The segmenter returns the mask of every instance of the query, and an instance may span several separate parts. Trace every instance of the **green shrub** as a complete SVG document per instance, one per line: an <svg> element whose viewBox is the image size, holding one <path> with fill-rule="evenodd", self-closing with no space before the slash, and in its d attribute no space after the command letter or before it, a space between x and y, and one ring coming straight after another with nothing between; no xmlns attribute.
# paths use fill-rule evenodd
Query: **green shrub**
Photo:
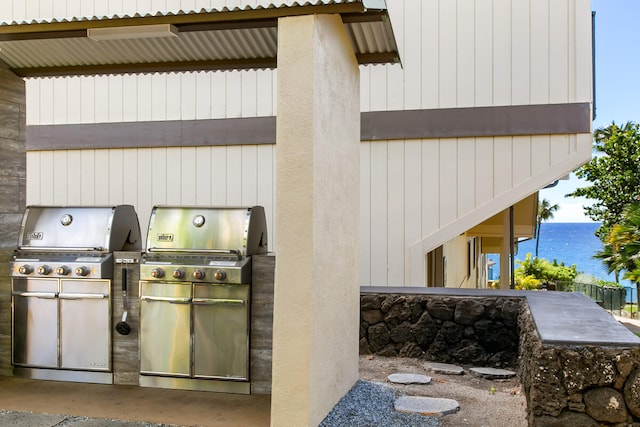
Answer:
<svg viewBox="0 0 640 427"><path fill-rule="evenodd" d="M540 280L542 282L560 282L573 281L578 275L575 264L569 267L564 265L564 263L558 263L555 259L551 262L543 258L533 257L531 253L527 253L524 260L518 262L519 266L515 269L516 285L518 282L518 277L524 278L529 277ZM523 279L523 283L530 283L530 279Z"/></svg>
<svg viewBox="0 0 640 427"><path fill-rule="evenodd" d="M607 287L613 287L620 288L624 287L621 284L610 281L600 279L596 281L596 283L597 285Z"/></svg>
<svg viewBox="0 0 640 427"><path fill-rule="evenodd" d="M541 280L534 277L530 275L526 276L521 275L515 277L515 289L520 290L534 290L539 289L541 284Z"/></svg>

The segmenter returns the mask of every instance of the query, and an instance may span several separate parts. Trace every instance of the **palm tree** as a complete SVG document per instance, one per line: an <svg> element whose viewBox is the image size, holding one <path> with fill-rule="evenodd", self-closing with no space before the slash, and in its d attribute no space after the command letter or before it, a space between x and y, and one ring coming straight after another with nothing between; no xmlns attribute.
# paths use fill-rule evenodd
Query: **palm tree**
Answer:
<svg viewBox="0 0 640 427"><path fill-rule="evenodd" d="M540 237L541 225L542 221L547 221L553 218L554 214L559 208L558 204L551 205L549 200L545 199L538 203L537 220L537 227L535 233L536 242L535 251L535 257L538 257L538 250Z"/></svg>
<svg viewBox="0 0 640 427"><path fill-rule="evenodd" d="M625 278L633 281L637 283L640 276L640 204L635 203L628 206L624 209L621 223L613 226L611 228L603 241L603 249L595 254L594 257L601 259L607 268L609 273L614 273L616 282L619 282L619 272L626 271Z"/></svg>
<svg viewBox="0 0 640 427"><path fill-rule="evenodd" d="M614 273L615 282L619 284L620 274L625 268L626 262L623 258L622 247L624 243L624 239L622 237L622 232L619 225L615 225L610 230L603 242L603 249L594 254L594 258L600 259L606 267L608 274Z"/></svg>

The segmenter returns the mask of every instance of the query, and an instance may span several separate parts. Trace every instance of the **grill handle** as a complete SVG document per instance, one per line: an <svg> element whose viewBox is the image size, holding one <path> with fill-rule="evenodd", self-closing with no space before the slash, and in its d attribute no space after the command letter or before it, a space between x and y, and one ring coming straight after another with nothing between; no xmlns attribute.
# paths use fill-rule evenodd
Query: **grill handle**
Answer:
<svg viewBox="0 0 640 427"><path fill-rule="evenodd" d="M193 298L193 305L241 305L245 304L245 300L233 299L225 299Z"/></svg>
<svg viewBox="0 0 640 427"><path fill-rule="evenodd" d="M23 292L16 291L12 292L13 297L14 296L27 297L32 297L44 299L55 299L57 295L57 293L47 292Z"/></svg>
<svg viewBox="0 0 640 427"><path fill-rule="evenodd" d="M217 254L236 255L240 260L242 256L241 250L236 249L225 250L221 249L203 249L181 248L148 248L147 251L152 252L164 253L171 252L197 253L208 253Z"/></svg>
<svg viewBox="0 0 640 427"><path fill-rule="evenodd" d="M103 294L89 293L60 293L59 295L59 299L73 300L84 299L103 299L107 298L107 295Z"/></svg>
<svg viewBox="0 0 640 427"><path fill-rule="evenodd" d="M188 304L192 301L190 297L179 298L173 297L150 296L141 296L141 300L143 301L156 302L167 302L175 304Z"/></svg>
<svg viewBox="0 0 640 427"><path fill-rule="evenodd" d="M61 252L59 251L78 252L91 252L100 251L101 253L105 249L101 247L57 247L35 246L21 246L17 249L24 251L54 251Z"/></svg>

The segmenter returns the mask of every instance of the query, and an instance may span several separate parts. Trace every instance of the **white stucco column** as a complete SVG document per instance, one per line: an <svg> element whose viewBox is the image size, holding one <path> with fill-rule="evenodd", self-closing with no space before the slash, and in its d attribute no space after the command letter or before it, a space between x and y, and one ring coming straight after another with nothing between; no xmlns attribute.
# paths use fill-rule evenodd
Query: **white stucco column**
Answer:
<svg viewBox="0 0 640 427"><path fill-rule="evenodd" d="M359 68L339 15L313 15L297 17L280 18L278 26L278 91L276 149L276 230L278 237L275 272L271 426L316 426L358 379L359 285L359 145L360 141Z"/></svg>

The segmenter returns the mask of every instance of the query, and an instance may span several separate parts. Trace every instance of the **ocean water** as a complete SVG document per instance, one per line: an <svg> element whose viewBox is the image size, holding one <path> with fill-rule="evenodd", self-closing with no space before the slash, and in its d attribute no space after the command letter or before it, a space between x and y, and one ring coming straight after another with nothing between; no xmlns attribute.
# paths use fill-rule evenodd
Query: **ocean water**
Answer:
<svg viewBox="0 0 640 427"><path fill-rule="evenodd" d="M550 223L541 223L540 230L540 237L538 257L551 261L555 259L559 262L564 262L566 266L576 265L578 272L582 272L604 280L615 280L613 275L608 275L606 267L600 260L593 258L594 253L602 250L603 246L601 242L594 234L599 227L600 223ZM516 260L524 260L527 253L535 254L535 238L518 244Z"/></svg>
<svg viewBox="0 0 640 427"><path fill-rule="evenodd" d="M585 273L604 280L615 281L613 274L608 274L605 266L600 260L593 258L594 254L602 249L602 243L594 234L601 223L561 223L550 222L541 224L541 228L538 257L551 261L556 260L570 266L575 264L578 272ZM536 239L531 239L518 244L515 265L517 269L518 261L524 260L528 252L535 256ZM493 254L488 257L498 263L494 268L494 277L496 275L499 264L499 256ZM631 285L628 281L623 285Z"/></svg>

